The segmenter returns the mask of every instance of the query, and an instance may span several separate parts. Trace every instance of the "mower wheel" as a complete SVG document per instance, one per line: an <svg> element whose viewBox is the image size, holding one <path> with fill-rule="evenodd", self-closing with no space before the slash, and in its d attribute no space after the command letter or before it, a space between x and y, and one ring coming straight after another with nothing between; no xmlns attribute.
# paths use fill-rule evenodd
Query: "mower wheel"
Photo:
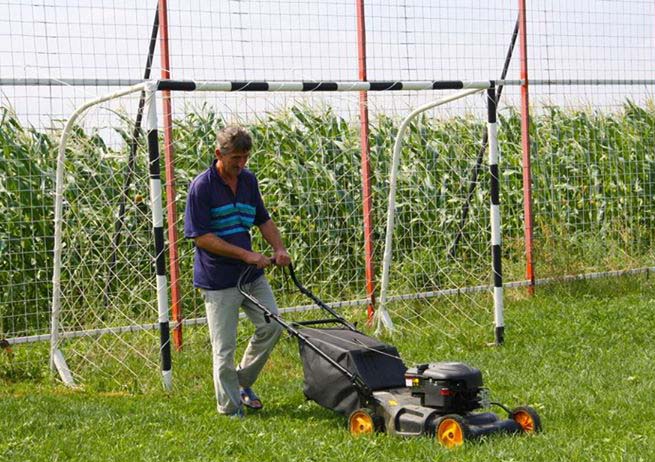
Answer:
<svg viewBox="0 0 655 462"><path fill-rule="evenodd" d="M510 416L521 428L523 432L528 434L540 432L542 429L540 418L536 410L529 406L521 406L512 410Z"/></svg>
<svg viewBox="0 0 655 462"><path fill-rule="evenodd" d="M435 437L441 445L448 448L452 448L463 445L464 441L470 438L470 429L468 425L461 416L454 414L449 414L440 418L437 422L435 433Z"/></svg>
<svg viewBox="0 0 655 462"><path fill-rule="evenodd" d="M359 436L367 434L371 434L375 431L379 429L380 425L379 418L369 408L360 408L351 413L348 420L348 425L351 435L355 436Z"/></svg>

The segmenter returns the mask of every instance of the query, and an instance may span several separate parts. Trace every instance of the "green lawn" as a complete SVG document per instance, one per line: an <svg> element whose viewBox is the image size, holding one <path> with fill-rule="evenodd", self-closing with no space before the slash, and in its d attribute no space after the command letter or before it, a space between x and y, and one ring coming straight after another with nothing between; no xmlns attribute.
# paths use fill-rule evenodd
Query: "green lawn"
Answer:
<svg viewBox="0 0 655 462"><path fill-rule="evenodd" d="M168 396L161 392L131 395L68 390L35 373L35 379L18 381L5 378L0 383L0 460L17 461L42 460L157 460L330 461L443 460L472 461L655 461L655 368L651 365L655 352L655 284L644 275L539 288L532 299L519 290L508 292L506 312L506 345L496 349L477 343L443 345L438 338L425 338L426 352L439 351L444 356L424 359L465 361L481 369L493 398L510 406L529 403L541 413L545 432L536 436L498 436L467 444L459 450L444 450L429 438L403 439L382 434L356 439L348 435L344 418L303 399L302 374L295 341L282 340L256 387L265 402L265 409L238 422L216 415L205 341L175 357L181 391ZM414 338L394 341L403 355L405 344L412 358L421 357Z"/></svg>

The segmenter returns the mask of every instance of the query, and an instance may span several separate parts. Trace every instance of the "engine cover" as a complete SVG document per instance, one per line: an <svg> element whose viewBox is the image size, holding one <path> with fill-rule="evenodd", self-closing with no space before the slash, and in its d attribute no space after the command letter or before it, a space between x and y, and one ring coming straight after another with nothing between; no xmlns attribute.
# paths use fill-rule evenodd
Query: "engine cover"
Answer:
<svg viewBox="0 0 655 462"><path fill-rule="evenodd" d="M437 409L441 414L451 413L464 414L481 407L481 398L480 394L483 384L481 370L462 363L448 362L441 363L425 364L408 369L405 374L406 386L410 388L412 396L419 397L423 406Z"/></svg>

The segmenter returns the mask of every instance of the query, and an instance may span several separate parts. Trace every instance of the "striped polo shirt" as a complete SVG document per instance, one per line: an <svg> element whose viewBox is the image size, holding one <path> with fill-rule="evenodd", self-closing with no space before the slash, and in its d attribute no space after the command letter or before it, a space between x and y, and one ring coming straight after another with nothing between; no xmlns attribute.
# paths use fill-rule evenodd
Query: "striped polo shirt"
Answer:
<svg viewBox="0 0 655 462"><path fill-rule="evenodd" d="M195 238L208 233L212 233L229 243L248 250L252 250L250 228L265 223L270 217L263 203L256 178L253 173L245 169L238 175L236 195L219 175L216 168L216 159L211 167L196 177L190 185L186 204L184 230L185 238ZM235 287L244 263L238 260L213 254L196 246L193 278L195 287L211 290L218 290ZM258 270L245 282L250 282L263 275L263 270Z"/></svg>

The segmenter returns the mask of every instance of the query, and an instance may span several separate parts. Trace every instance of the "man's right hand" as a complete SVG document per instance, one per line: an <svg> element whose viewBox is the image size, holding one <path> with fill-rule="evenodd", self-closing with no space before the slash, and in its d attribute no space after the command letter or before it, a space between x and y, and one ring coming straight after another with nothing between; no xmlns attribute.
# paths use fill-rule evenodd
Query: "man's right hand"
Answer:
<svg viewBox="0 0 655 462"><path fill-rule="evenodd" d="M270 257L267 257L259 253L255 252L250 252L244 262L250 265L255 265L259 269L266 268L272 263Z"/></svg>

